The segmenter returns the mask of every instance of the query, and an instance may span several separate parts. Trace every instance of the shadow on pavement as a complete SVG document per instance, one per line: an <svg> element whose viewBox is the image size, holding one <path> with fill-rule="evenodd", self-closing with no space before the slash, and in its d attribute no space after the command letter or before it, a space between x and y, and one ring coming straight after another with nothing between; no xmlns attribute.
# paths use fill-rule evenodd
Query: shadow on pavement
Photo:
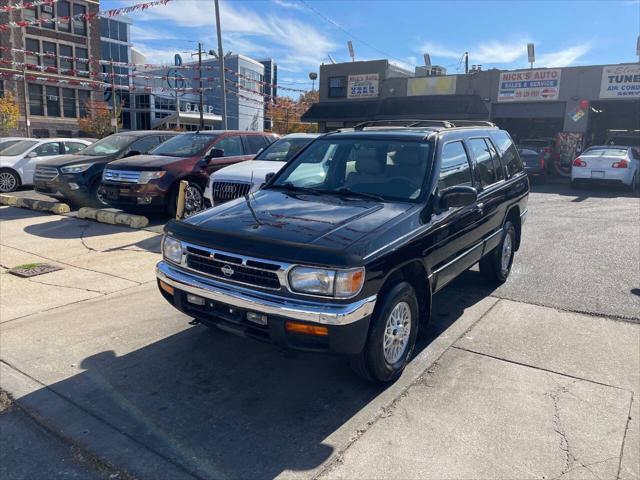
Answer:
<svg viewBox="0 0 640 480"><path fill-rule="evenodd" d="M382 392L383 388L362 381L351 372L344 358L327 355L281 351L271 346L199 325L119 357L111 349L85 358L80 366L87 371L49 386L53 390L186 470L203 478L273 478L284 471L303 472L319 466L333 453L333 447L322 442ZM469 288L467 283L478 279L472 275L465 281L459 282L456 289L446 289L436 296L432 322L416 354L460 317L465 309L484 297L485 289ZM29 395L29 402L42 402L46 399L41 390ZM74 419L59 419L54 421L70 422Z"/></svg>
<svg viewBox="0 0 640 480"><path fill-rule="evenodd" d="M554 194L573 197L577 197L572 202L580 202L590 197L601 198L634 198L639 196L640 192L631 192L621 185L586 184L575 187L571 185L569 179L563 179L555 178L545 183L530 182L531 193Z"/></svg>

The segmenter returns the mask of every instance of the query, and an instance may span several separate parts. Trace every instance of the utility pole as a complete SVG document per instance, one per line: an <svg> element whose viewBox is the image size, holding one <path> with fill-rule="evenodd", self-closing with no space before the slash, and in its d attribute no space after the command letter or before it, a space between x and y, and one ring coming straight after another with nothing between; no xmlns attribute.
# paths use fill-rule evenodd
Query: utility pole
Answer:
<svg viewBox="0 0 640 480"><path fill-rule="evenodd" d="M30 139L30 114L29 110L28 91L27 82L26 69L23 68L23 91L24 103L25 119L25 123L26 137Z"/></svg>
<svg viewBox="0 0 640 480"><path fill-rule="evenodd" d="M464 55L465 73L466 74L470 73L469 72L469 61L468 52L465 52Z"/></svg>
<svg viewBox="0 0 640 480"><path fill-rule="evenodd" d="M289 109L288 107L285 109L286 115L285 130L285 134L289 132Z"/></svg>
<svg viewBox="0 0 640 480"><path fill-rule="evenodd" d="M202 45L199 41L198 46L198 58L199 80L199 129L204 131L204 123L203 112L204 108L203 101L203 93L202 70Z"/></svg>
<svg viewBox="0 0 640 480"><path fill-rule="evenodd" d="M176 120L176 128L180 130L180 105L179 94L177 86L175 83L176 87L176 111L177 115Z"/></svg>
<svg viewBox="0 0 640 480"><path fill-rule="evenodd" d="M113 125L116 133L118 133L118 121L116 109L116 96L115 83L114 70L113 61L111 61L110 64L111 79L112 97L113 119Z"/></svg>
<svg viewBox="0 0 640 480"><path fill-rule="evenodd" d="M217 34L218 52L219 72L222 100L222 126L225 131L227 128L227 115L226 92L225 70L224 63L224 55L223 51L219 9L219 0L214 0L216 21Z"/></svg>

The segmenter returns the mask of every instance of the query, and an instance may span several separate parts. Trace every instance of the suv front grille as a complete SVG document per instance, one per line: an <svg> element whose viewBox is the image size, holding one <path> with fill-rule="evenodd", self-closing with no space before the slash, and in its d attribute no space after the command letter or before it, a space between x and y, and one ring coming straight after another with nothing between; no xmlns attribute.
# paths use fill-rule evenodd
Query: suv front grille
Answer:
<svg viewBox="0 0 640 480"><path fill-rule="evenodd" d="M187 246L186 264L189 268L223 280L277 290L282 286L277 272L283 269L280 265L259 260L254 260L214 251L194 246Z"/></svg>
<svg viewBox="0 0 640 480"><path fill-rule="evenodd" d="M245 195L251 190L251 184L234 182L213 182L212 189L213 200L214 204L223 203Z"/></svg>
<svg viewBox="0 0 640 480"><path fill-rule="evenodd" d="M106 181L124 183L137 183L140 176L140 172L138 171L116 170L114 169L105 169L103 176L103 180Z"/></svg>
<svg viewBox="0 0 640 480"><path fill-rule="evenodd" d="M39 181L50 181L58 176L58 172L57 168L53 167L43 166L37 166L35 170L34 176L34 180Z"/></svg>

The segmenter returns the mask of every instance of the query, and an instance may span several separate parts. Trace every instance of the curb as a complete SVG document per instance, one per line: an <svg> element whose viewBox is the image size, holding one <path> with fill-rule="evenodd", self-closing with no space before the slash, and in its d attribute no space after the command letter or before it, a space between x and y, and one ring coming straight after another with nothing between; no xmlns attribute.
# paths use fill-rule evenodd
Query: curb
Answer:
<svg viewBox="0 0 640 480"><path fill-rule="evenodd" d="M63 214L71 212L69 205L61 202L38 200L19 197L4 194L0 194L0 205L13 206L13 207L24 208L32 210L49 212L57 214Z"/></svg>
<svg viewBox="0 0 640 480"><path fill-rule="evenodd" d="M116 225L122 225L137 229L141 229L146 227L150 224L148 218L144 216L131 214L122 212L118 212L102 209L98 209L87 207L81 207L78 212L77 218L94 220L101 223Z"/></svg>

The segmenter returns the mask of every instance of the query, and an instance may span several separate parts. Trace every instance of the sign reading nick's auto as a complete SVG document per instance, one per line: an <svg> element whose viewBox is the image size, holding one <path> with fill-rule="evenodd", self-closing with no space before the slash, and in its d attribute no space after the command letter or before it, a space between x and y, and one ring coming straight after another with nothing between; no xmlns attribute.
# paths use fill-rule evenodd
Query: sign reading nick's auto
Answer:
<svg viewBox="0 0 640 480"><path fill-rule="evenodd" d="M561 69L543 69L537 70L533 70L506 72L501 73L500 77L498 95L498 102L520 102L557 100L559 95L561 73Z"/></svg>
<svg viewBox="0 0 640 480"><path fill-rule="evenodd" d="M603 67L600 94L600 99L621 98L640 98L640 65L615 65L613 66L607 66Z"/></svg>

